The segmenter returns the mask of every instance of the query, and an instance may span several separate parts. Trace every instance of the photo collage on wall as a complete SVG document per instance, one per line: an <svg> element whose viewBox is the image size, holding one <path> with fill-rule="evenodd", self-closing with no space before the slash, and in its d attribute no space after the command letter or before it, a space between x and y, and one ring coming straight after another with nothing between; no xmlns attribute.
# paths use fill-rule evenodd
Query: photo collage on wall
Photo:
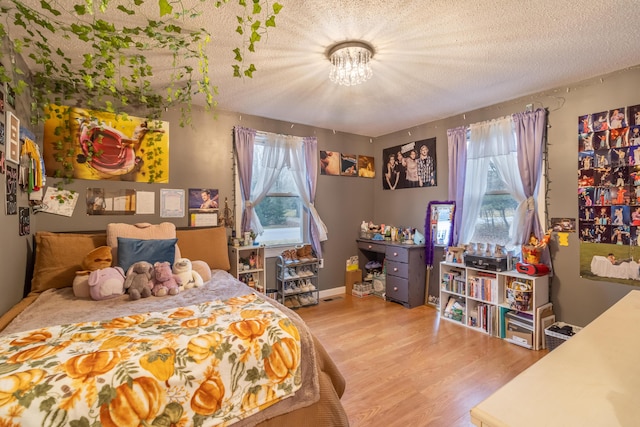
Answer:
<svg viewBox="0 0 640 427"><path fill-rule="evenodd" d="M328 151L320 150L320 174L323 175L350 176L354 177L375 178L375 166L374 157L370 156L359 155L342 153L334 151Z"/></svg>
<svg viewBox="0 0 640 427"><path fill-rule="evenodd" d="M622 106L578 117L578 178L579 232L581 244L581 273L584 277L597 279L606 278L640 280L640 267L633 259L639 258L635 254L640 243L640 105L626 107Z"/></svg>

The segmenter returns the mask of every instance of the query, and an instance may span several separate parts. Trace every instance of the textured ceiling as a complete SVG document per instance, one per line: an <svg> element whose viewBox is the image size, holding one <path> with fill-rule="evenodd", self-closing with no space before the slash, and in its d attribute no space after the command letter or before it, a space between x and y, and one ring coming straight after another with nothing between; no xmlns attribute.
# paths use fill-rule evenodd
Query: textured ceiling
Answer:
<svg viewBox="0 0 640 427"><path fill-rule="evenodd" d="M276 19L276 25L257 45L257 52L246 57L258 70L252 79L232 78L233 48L241 42L235 31L235 8L231 5L211 9L189 27L205 26L215 36L210 49L212 79L219 89L218 104L221 109L373 137L553 88L640 64L640 3L636 0L536 0L424 0L416 1L382 0L320 1L278 0L284 7ZM324 53L331 44L351 39L367 41L374 46L373 78L355 87L340 86L328 81L329 63ZM159 72L156 84L161 88L163 75Z"/></svg>

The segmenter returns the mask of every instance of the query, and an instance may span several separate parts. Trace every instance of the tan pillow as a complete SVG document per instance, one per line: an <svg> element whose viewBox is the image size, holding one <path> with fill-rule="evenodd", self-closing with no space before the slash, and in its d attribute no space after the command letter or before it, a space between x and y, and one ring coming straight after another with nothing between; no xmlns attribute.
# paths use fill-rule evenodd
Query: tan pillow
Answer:
<svg viewBox="0 0 640 427"><path fill-rule="evenodd" d="M113 265L118 265L117 257L118 247L118 237L149 240L152 239L168 239L176 237L176 229L174 223L165 222L155 225L148 223L127 224L125 223L111 223L107 225L106 234L106 244L112 248ZM176 259L180 254L176 253Z"/></svg>
<svg viewBox="0 0 640 427"><path fill-rule="evenodd" d="M211 269L219 269L229 271L231 266L229 260L227 240L226 228L222 227L210 227L206 228L198 228L177 230L176 235L181 256L192 261L199 260L206 262Z"/></svg>
<svg viewBox="0 0 640 427"><path fill-rule="evenodd" d="M35 236L35 246L36 256L33 276L31 284L31 292L38 293L53 288L71 287L77 270L82 270L82 263L86 255L98 247L106 245L106 234L81 234L65 233L37 232Z"/></svg>

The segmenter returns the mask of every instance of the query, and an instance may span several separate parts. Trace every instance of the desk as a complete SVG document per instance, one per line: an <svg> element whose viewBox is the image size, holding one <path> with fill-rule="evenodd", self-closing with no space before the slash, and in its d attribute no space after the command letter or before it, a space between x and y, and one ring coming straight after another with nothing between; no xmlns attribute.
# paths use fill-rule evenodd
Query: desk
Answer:
<svg viewBox="0 0 640 427"><path fill-rule="evenodd" d="M424 305L425 299L426 277L426 265L424 259L425 245L403 244L397 242L377 241L365 239L357 239L359 251L360 267L364 272L367 261L375 260L386 263L385 294L387 300L399 303L408 308Z"/></svg>
<svg viewBox="0 0 640 427"><path fill-rule="evenodd" d="M640 289L630 292L623 298L566 342L559 346L471 410L471 418L474 425L483 427L514 426L520 427L561 426L635 426L640 424Z"/></svg>

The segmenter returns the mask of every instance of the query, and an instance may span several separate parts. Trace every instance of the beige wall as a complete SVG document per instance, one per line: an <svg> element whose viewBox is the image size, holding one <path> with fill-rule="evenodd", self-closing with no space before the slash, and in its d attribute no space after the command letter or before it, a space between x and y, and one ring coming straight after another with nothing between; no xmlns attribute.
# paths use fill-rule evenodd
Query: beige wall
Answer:
<svg viewBox="0 0 640 427"><path fill-rule="evenodd" d="M329 230L329 240L323 244L325 267L320 274L320 289L329 289L343 285L345 260L358 252L355 243L361 221L368 220L424 229L425 211L429 200L447 200L447 129L522 111L532 102L536 108L544 107L549 110L549 167L548 216L577 218L576 175L577 159L576 128L578 115L620 106L640 103L637 83L640 79L640 69L636 68L472 111L435 122L423 124L374 139L296 124L220 111L214 114L194 109L193 128L179 128L179 111L168 111L163 119L170 122L170 183L166 185L99 181L100 186L116 189L127 188L156 192L156 209L159 209L159 188L219 188L221 200L226 197L233 201L232 126L241 125L266 131L302 136L318 136L319 150L330 150L375 156L377 177L373 179L324 176L319 177L316 206ZM551 295L559 318L565 322L584 325L600 314L629 291L633 287L605 282L585 280L579 277L579 243L577 235L571 234L568 248L552 244L553 263L556 274L552 281ZM437 137L438 187L383 191L381 183L383 163L381 157L384 148L432 137ZM4 279L0 284L0 312L4 312L21 298L26 275L25 265L30 261L31 236L19 237L17 216L0 215L0 237L3 249L0 265L4 272ZM32 230L64 231L104 229L108 222L156 222L164 220L157 215L115 216L86 216L82 197L72 218L43 214L32 215ZM97 182L78 180L69 186L83 193ZM170 220L178 226L187 226L187 217ZM26 195L20 193L19 206L26 206ZM23 108L29 104L23 100Z"/></svg>

